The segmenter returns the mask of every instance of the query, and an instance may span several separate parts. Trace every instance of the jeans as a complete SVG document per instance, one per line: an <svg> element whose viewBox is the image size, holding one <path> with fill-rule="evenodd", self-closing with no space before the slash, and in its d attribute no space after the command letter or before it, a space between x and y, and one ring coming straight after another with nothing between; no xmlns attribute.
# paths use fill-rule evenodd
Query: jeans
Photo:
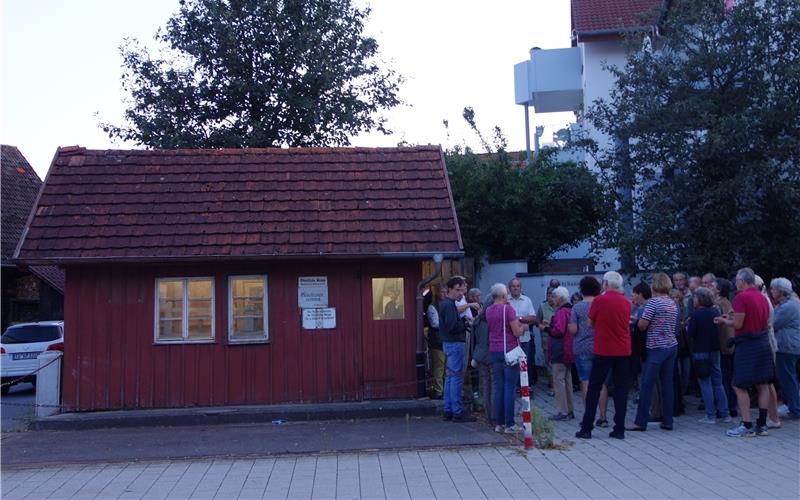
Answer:
<svg viewBox="0 0 800 500"><path fill-rule="evenodd" d="M601 390L609 374L613 373L613 397L615 410L614 423L614 431L619 434L624 434L630 377L629 373L630 363L628 356L608 356L594 355L586 398L586 406L580 429L585 432L592 432Z"/></svg>
<svg viewBox="0 0 800 500"><path fill-rule="evenodd" d="M495 418L497 425L502 425L509 427L514 425L514 411L516 383L519 378L519 369L518 365L507 366L503 352L491 352L494 388Z"/></svg>
<svg viewBox="0 0 800 500"><path fill-rule="evenodd" d="M455 415L459 415L463 413L463 407L461 401L461 395L463 383L465 346L465 342L444 342L443 345L447 361L444 389L444 412Z"/></svg>
<svg viewBox="0 0 800 500"><path fill-rule="evenodd" d="M732 386L733 364L733 354L721 354L721 367L723 387L725 391L728 403L728 407L729 413L736 410L737 406L737 397Z"/></svg>
<svg viewBox="0 0 800 500"><path fill-rule="evenodd" d="M795 417L800 417L800 390L797 377L797 370L796 368L800 355L780 352L776 352L776 364L777 376L783 396L784 401L786 404L790 413Z"/></svg>
<svg viewBox="0 0 800 500"><path fill-rule="evenodd" d="M711 363L712 369L711 375L706 378L698 378L698 384L700 388L703 399L706 412L709 419L715 419L717 413L723 416L727 416L728 408L728 400L722 382L722 375L720 363L720 351L712 352L697 352L693 354L693 359L698 360L708 359ZM715 410L715 401L716 403L716 413Z"/></svg>
<svg viewBox="0 0 800 500"><path fill-rule="evenodd" d="M658 377L661 383L662 407L662 426L673 427L673 412L675 392L674 387L674 376L675 362L677 355L677 346L669 348L661 348L647 349L647 356L643 368L641 383L641 389L635 422L636 426L646 428L649 420L649 412L652 394L655 381Z"/></svg>
<svg viewBox="0 0 800 500"><path fill-rule="evenodd" d="M592 366L592 362L593 356L590 354L580 354L575 356L575 364L578 373L578 377L581 382L585 382L589 380Z"/></svg>

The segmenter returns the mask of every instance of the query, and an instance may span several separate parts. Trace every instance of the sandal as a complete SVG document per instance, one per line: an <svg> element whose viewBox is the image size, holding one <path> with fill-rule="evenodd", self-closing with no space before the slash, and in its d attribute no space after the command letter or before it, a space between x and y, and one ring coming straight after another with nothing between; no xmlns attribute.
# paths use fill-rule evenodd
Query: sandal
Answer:
<svg viewBox="0 0 800 500"><path fill-rule="evenodd" d="M604 428L608 427L608 421L605 419L598 419L595 424L596 427Z"/></svg>

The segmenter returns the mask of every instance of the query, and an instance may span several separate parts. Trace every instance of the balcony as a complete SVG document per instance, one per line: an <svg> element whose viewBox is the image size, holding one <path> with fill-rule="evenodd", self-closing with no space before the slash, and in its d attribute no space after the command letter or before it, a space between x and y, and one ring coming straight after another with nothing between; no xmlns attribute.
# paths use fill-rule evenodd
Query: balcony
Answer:
<svg viewBox="0 0 800 500"><path fill-rule="evenodd" d="M541 49L531 49L531 59L514 65L515 93L515 104L527 104L534 107L535 113L566 112L581 110L583 103L582 74L582 56L580 47L543 50Z"/></svg>

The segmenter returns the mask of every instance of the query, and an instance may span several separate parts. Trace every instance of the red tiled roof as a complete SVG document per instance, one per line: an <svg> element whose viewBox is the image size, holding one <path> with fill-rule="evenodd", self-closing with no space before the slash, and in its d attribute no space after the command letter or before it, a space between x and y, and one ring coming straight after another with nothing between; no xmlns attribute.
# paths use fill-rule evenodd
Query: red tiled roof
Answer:
<svg viewBox="0 0 800 500"><path fill-rule="evenodd" d="M31 210L36 200L42 182L20 151L15 146L1 145L0 150L0 163L2 170L0 202L1 219L0 236L1 243L0 258L3 265L13 265L11 260L24 229Z"/></svg>
<svg viewBox="0 0 800 500"><path fill-rule="evenodd" d="M56 266L47 266L43 265L41 266L29 266L28 269L31 273L50 285L53 288L63 294L65 287L65 272Z"/></svg>
<svg viewBox="0 0 800 500"><path fill-rule="evenodd" d="M360 148L231 149L225 150L89 150L73 147L59 150L18 258L29 263L55 263L108 260L151 260L321 256L345 256L397 254L461 254L461 242L440 147L368 149Z"/></svg>
<svg viewBox="0 0 800 500"><path fill-rule="evenodd" d="M664 1L660 0L571 0L572 29L579 34L604 30L613 30L621 28L650 27L656 23ZM646 15L646 19L642 20L642 15Z"/></svg>

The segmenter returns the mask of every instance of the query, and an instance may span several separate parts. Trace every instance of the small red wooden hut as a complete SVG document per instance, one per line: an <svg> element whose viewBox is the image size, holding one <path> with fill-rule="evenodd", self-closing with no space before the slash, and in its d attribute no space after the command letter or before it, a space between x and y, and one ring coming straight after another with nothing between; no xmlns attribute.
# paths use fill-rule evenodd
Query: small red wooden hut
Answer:
<svg viewBox="0 0 800 500"><path fill-rule="evenodd" d="M435 147L370 149L328 148L216 150L91 150L72 146L58 150L26 229L17 259L28 264L56 264L66 270L63 406L78 410L343 401L416 395L415 287L422 279L422 262L439 253L446 258L462 256L462 246L441 148Z"/></svg>

